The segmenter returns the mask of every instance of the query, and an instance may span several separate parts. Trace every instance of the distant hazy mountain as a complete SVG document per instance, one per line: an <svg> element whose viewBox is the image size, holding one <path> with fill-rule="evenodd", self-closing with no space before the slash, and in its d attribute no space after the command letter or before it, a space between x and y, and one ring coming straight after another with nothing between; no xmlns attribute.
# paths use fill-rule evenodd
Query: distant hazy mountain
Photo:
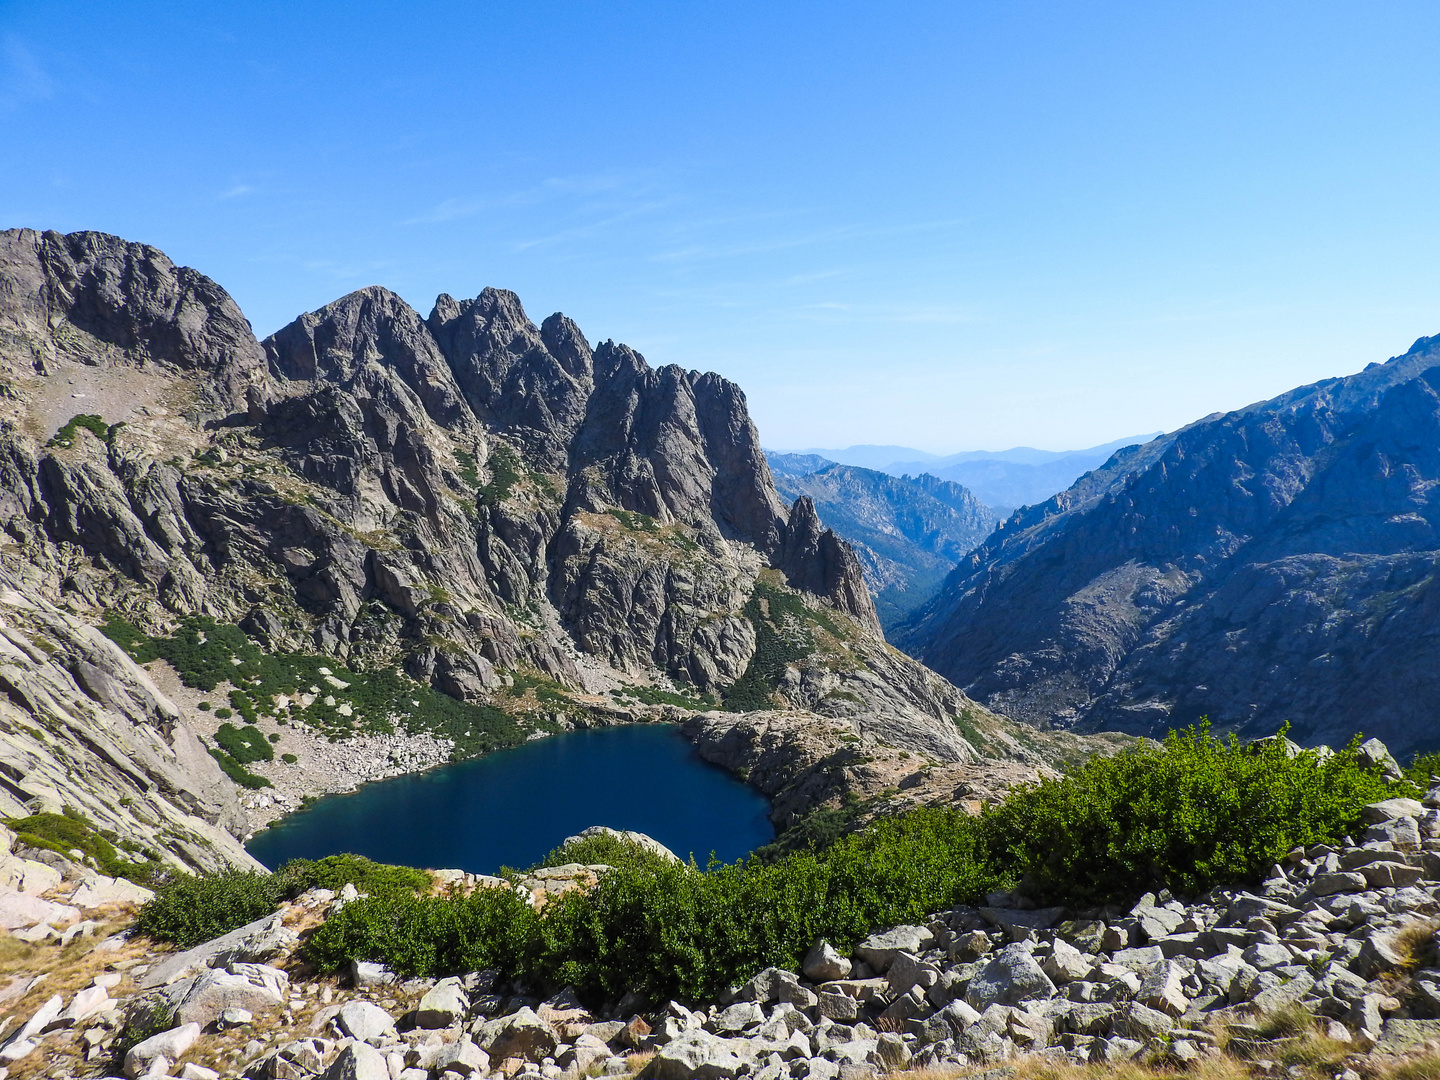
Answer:
<svg viewBox="0 0 1440 1080"><path fill-rule="evenodd" d="M1248 736L1272 733L1287 720L1299 742L1342 744L1356 732L1381 738L1396 752L1436 749L1440 739L1440 337L1420 339L1408 353L1345 378L1328 379L1222 415L1218 413L1140 447L1121 451L1066 492L1008 518L907 625L891 629L891 639L993 709L1038 725L1155 735L1203 717Z"/></svg>
<svg viewBox="0 0 1440 1080"><path fill-rule="evenodd" d="M825 525L850 542L860 560L883 627L898 622L931 597L951 570L994 529L999 516L961 485L929 476L897 478L878 471L829 462L817 455L767 453L777 491L789 502L808 495Z"/></svg>
<svg viewBox="0 0 1440 1080"><path fill-rule="evenodd" d="M1099 467L1119 448L1151 441L1160 433L1132 436L1081 450L1049 451L1028 447L1017 447L1001 451L966 451L944 457L901 446L856 445L843 449L808 449L789 456L807 456L881 471L894 476L915 476L924 473L965 486L984 504L1003 514L1019 506L1040 503L1073 484L1083 474Z"/></svg>
<svg viewBox="0 0 1440 1080"><path fill-rule="evenodd" d="M891 463L902 461L912 462L940 460L939 456L907 446L862 444L840 449L809 448L787 453L787 457L818 456L832 462L901 475L890 467Z"/></svg>

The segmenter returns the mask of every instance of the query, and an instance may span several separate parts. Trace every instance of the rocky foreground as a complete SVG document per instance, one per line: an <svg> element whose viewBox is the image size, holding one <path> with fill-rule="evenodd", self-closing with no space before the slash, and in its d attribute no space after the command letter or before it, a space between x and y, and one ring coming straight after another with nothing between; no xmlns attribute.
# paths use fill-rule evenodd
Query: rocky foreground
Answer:
<svg viewBox="0 0 1440 1080"><path fill-rule="evenodd" d="M700 1008L628 997L592 1013L568 990L544 1000L483 970L448 979L399 979L376 964L354 963L346 979L316 978L291 955L302 935L356 897L355 889L310 891L264 919L186 952L162 954L127 936L114 906L142 898L69 862L48 874L9 857L11 887L2 903L15 946L38 950L0 996L8 1010L0 1054L10 1077L140 1076L264 1080L443 1080L639 1074L645 1080L848 1080L916 1068L971 1070L997 1078L1029 1063L1174 1068L1224 1060L1254 1075L1383 1076L1386 1063L1440 1051L1440 787L1423 800L1395 799L1366 807L1361 836L1290 853L1257 890L1219 888L1191 901L1147 894L1131 909L1041 909L1017 894L991 894L986 905L934 913L923 925L896 926L874 933L848 954L817 941L797 972L769 969ZM517 884L446 871L436 874L440 886L521 888L542 904L548 891L590 884L606 867L555 867Z"/></svg>

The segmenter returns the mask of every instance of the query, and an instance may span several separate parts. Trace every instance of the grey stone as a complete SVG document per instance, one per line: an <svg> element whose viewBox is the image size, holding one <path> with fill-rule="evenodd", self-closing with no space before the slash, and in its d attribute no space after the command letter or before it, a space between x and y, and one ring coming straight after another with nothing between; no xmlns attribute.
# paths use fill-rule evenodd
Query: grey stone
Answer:
<svg viewBox="0 0 1440 1080"><path fill-rule="evenodd" d="M355 1042L344 1047L323 1075L323 1080L392 1080L386 1056L365 1042Z"/></svg>
<svg viewBox="0 0 1440 1080"><path fill-rule="evenodd" d="M1013 1005L1023 1001L1053 997L1057 989L1030 953L1020 945L1012 945L999 950L967 987L965 1000L970 1006L982 1010L991 1004Z"/></svg>
<svg viewBox="0 0 1440 1080"><path fill-rule="evenodd" d="M124 1061L124 1073L132 1080L156 1071L158 1066L166 1071L193 1045L200 1035L200 1024L190 1023L157 1034L138 1043L127 1051Z"/></svg>
<svg viewBox="0 0 1440 1080"><path fill-rule="evenodd" d="M748 1055L744 1057L736 1053L736 1040L723 1039L697 1028L687 1032L660 1049L639 1075L638 1080L733 1080L748 1068Z"/></svg>
<svg viewBox="0 0 1440 1080"><path fill-rule="evenodd" d="M383 1041L394 1040L397 1036L394 1019L383 1009L369 1001L353 1000L342 1004L335 1016L335 1021L341 1032L361 1042L374 1045Z"/></svg>
<svg viewBox="0 0 1440 1080"><path fill-rule="evenodd" d="M472 1075L482 1076L489 1071L490 1057L468 1037L462 1037L456 1041L443 1045L431 1063L431 1068L437 1073L454 1072L463 1076ZM589 1036L581 1035L580 1039L591 1040L586 1046L598 1041ZM608 1048L604 1054L599 1056L609 1056ZM591 1057L587 1065L597 1057Z"/></svg>
<svg viewBox="0 0 1440 1080"><path fill-rule="evenodd" d="M418 1027L429 1029L446 1028L464 1019L469 1008L469 999L458 979L446 979L438 983L423 996L417 1007L415 1022Z"/></svg>
<svg viewBox="0 0 1440 1080"><path fill-rule="evenodd" d="M921 953L933 939L933 935L927 928L918 926L897 926L868 936L856 947L856 954L879 973L884 973L897 954L903 952Z"/></svg>
<svg viewBox="0 0 1440 1080"><path fill-rule="evenodd" d="M520 1058L537 1063L553 1053L559 1044L559 1038L553 1027L527 1006L511 1014L488 1021L478 1026L474 1032L476 1041L492 1060L500 1061L510 1058Z"/></svg>
<svg viewBox="0 0 1440 1080"><path fill-rule="evenodd" d="M1383 1023L1374 1050L1378 1053L1399 1055L1409 1053L1440 1039L1440 1020L1388 1018Z"/></svg>
<svg viewBox="0 0 1440 1080"><path fill-rule="evenodd" d="M753 1001L742 1001L734 1004L725 1009L716 1016L713 1022L714 1030L718 1033L736 1033L763 1022L765 1016L760 1006Z"/></svg>
<svg viewBox="0 0 1440 1080"><path fill-rule="evenodd" d="M851 961L844 957L827 942L822 939L817 941L806 955L802 963L802 971L807 978L817 983L846 978L851 972Z"/></svg>
<svg viewBox="0 0 1440 1080"><path fill-rule="evenodd" d="M1094 958L1085 954L1061 938L1057 938L1053 943L1050 954L1042 960L1040 966L1047 976L1058 986L1086 977L1095 964Z"/></svg>
<svg viewBox="0 0 1440 1080"><path fill-rule="evenodd" d="M902 1037L895 1033L882 1032L879 1036L874 1052L873 1063L886 1072L897 1072L905 1069L910 1065L912 1054Z"/></svg>
<svg viewBox="0 0 1440 1080"><path fill-rule="evenodd" d="M742 987L739 996L740 1000L769 1004L779 1000L786 987L798 987L798 979L793 973L776 967L769 967L755 976Z"/></svg>
<svg viewBox="0 0 1440 1080"><path fill-rule="evenodd" d="M846 994L836 991L822 991L818 995L818 1010L820 1015L839 1022L851 1022L859 1016L860 1004L858 1000Z"/></svg>
<svg viewBox="0 0 1440 1080"><path fill-rule="evenodd" d="M1144 978L1134 1000L1147 1007L1165 1013L1172 1017L1178 1017L1184 1014L1189 1006L1189 999L1182 988L1188 972L1172 961L1165 961L1153 968Z"/></svg>

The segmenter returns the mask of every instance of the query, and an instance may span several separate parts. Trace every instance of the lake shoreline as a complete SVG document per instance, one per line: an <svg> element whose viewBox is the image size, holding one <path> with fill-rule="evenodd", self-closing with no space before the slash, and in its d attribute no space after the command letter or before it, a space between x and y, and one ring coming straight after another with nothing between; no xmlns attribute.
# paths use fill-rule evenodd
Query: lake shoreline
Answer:
<svg viewBox="0 0 1440 1080"><path fill-rule="evenodd" d="M514 747L326 795L249 838L245 847L271 869L288 859L349 851L382 861L491 874L501 865L522 866L536 862L568 836L595 824L651 834L683 858L692 852L702 864L713 849L723 861L733 861L775 838L768 798L730 771L705 761L673 721L657 720L558 733Z"/></svg>

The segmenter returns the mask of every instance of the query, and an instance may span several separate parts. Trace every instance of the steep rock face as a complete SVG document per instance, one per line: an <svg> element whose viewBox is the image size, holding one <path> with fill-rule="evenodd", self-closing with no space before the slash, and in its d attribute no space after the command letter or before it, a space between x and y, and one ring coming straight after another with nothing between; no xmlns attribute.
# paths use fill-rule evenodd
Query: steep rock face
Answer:
<svg viewBox="0 0 1440 1080"><path fill-rule="evenodd" d="M1404 751L1436 745L1431 705L1440 693L1435 565L1440 545L1440 341L1422 338L1407 354L1353 376L1305 387L1120 453L1059 497L1015 515L953 575L940 596L903 632L908 649L987 703L1035 723L1152 733L1208 715L1213 723L1252 735L1269 733L1287 719L1306 743L1337 742L1360 730Z"/></svg>
<svg viewBox="0 0 1440 1080"><path fill-rule="evenodd" d="M93 627L21 592L18 582L0 572L0 798L0 808L7 817L74 807L96 824L138 841L187 870L218 869L230 864L257 867L231 835L244 827L234 788L193 733L180 722L178 709L122 650Z"/></svg>
<svg viewBox="0 0 1440 1080"><path fill-rule="evenodd" d="M186 267L176 267L159 250L90 231L68 234L20 229L0 232L0 336L9 360L28 360L36 373L45 374L61 359L124 364L185 372L202 371L209 375L204 391L213 406L227 412L245 408L246 390L263 372L263 357L249 325L227 293L208 278Z"/></svg>
<svg viewBox="0 0 1440 1080"><path fill-rule="evenodd" d="M882 624L888 630L930 598L952 569L994 529L999 517L963 486L928 475L896 477L878 471L833 463L817 456L767 453L778 493L789 500L811 499L818 515L852 547L863 568L864 577Z"/></svg>

